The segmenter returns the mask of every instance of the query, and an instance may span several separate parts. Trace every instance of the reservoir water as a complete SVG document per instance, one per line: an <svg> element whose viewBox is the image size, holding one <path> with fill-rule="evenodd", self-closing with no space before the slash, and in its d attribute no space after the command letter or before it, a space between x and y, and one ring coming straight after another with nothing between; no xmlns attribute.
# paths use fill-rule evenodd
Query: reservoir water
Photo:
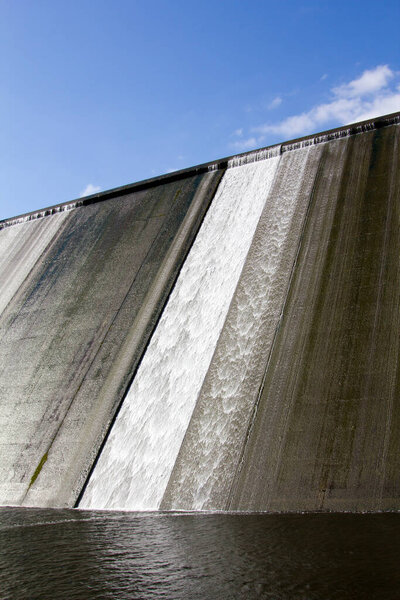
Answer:
<svg viewBox="0 0 400 600"><path fill-rule="evenodd" d="M301 600L397 600L400 595L400 572L398 565L400 546L400 517L396 513L355 514L243 514L219 513L133 513L60 509L37 509L1 508L0 514L0 600L80 600L105 599L232 600L236 599Z"/></svg>

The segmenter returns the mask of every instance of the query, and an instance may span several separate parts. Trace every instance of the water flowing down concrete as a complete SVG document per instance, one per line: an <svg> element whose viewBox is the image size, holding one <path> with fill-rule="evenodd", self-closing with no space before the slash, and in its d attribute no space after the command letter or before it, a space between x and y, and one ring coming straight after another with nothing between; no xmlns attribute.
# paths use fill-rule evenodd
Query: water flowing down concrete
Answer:
<svg viewBox="0 0 400 600"><path fill-rule="evenodd" d="M141 365L93 473L80 506L95 508L126 508L135 510L158 509L212 356L256 228L271 186L279 160L277 156L268 160L245 165L227 170L183 268Z"/></svg>
<svg viewBox="0 0 400 600"><path fill-rule="evenodd" d="M201 165L0 222L0 504L92 508L263 511L332 511L398 510L400 506L400 228L400 117L398 113Z"/></svg>
<svg viewBox="0 0 400 600"><path fill-rule="evenodd" d="M322 149L321 145L285 154L280 162L248 255L247 259L211 364L162 502L162 508L197 509L221 509L226 505L250 419L286 296L307 209Z"/></svg>

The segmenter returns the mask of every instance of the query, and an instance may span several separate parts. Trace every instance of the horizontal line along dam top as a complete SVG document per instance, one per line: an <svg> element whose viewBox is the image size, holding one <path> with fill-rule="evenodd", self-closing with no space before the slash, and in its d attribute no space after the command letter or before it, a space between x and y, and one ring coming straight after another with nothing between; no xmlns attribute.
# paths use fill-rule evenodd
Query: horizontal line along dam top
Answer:
<svg viewBox="0 0 400 600"><path fill-rule="evenodd" d="M400 111L394 113L324 131L266 147L230 156L151 178L62 203L13 217L0 220L0 229L28 221L34 220L62 212L72 210L81 206L85 206L164 184L211 171L230 168L275 157L286 152L359 134L376 129L393 125L400 124Z"/></svg>

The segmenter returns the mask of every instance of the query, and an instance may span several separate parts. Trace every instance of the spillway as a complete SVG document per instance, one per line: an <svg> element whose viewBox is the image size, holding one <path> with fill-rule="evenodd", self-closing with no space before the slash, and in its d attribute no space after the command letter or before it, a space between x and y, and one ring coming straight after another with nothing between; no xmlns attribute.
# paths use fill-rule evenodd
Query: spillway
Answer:
<svg viewBox="0 0 400 600"><path fill-rule="evenodd" d="M302 231L310 194L322 149L321 145L285 154L279 164L273 185L268 196L221 334L182 446L161 505L165 509L179 509L204 510L225 508L257 394L286 298L290 278L297 253L298 241Z"/></svg>
<svg viewBox="0 0 400 600"><path fill-rule="evenodd" d="M400 114L397 113L188 169L0 222L0 504L143 510L324 511L398 510L400 506L400 404L399 400L400 262Z"/></svg>
<svg viewBox="0 0 400 600"><path fill-rule="evenodd" d="M80 507L143 510L158 509L160 503L218 339L226 314L272 182L279 159L278 155L266 161L247 164L228 170L222 179L215 197L178 279L153 338L90 480L80 505Z"/></svg>

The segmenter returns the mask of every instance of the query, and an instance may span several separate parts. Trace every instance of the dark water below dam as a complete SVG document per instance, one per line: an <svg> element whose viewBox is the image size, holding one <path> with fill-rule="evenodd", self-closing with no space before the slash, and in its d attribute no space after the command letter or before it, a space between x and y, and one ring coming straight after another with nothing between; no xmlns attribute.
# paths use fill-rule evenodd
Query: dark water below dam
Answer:
<svg viewBox="0 0 400 600"><path fill-rule="evenodd" d="M331 600L400 599L400 515L393 513L359 514L330 514L134 513L48 509L2 508L0 514L0 600L107 599L208 599Z"/></svg>

